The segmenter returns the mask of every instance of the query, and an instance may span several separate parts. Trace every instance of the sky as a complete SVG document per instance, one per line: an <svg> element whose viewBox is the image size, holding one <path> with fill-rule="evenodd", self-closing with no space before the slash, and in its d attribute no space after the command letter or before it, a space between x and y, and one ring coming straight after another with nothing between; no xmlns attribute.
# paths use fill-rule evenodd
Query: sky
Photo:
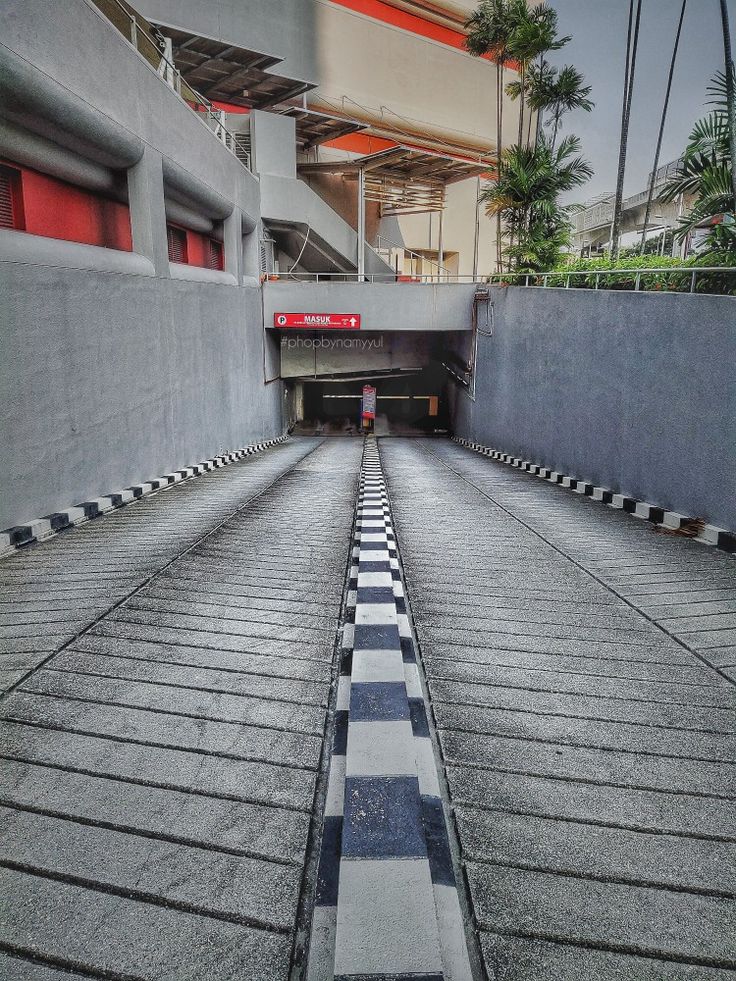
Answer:
<svg viewBox="0 0 736 981"><path fill-rule="evenodd" d="M558 65L573 64L593 87L591 97L596 104L590 114L578 110L564 117L562 133L576 133L582 140L584 154L595 170L592 180L568 199L579 202L615 189L619 144L629 2L625 0L549 0L557 11L560 35L574 35L568 45L553 56ZM651 169L677 23L682 0L643 0L628 144L625 196L645 189ZM724 68L723 40L719 0L688 0L682 31L660 161L660 166L679 157L694 122L708 113L706 88L713 73ZM732 40L736 52L736 0L728 0Z"/></svg>

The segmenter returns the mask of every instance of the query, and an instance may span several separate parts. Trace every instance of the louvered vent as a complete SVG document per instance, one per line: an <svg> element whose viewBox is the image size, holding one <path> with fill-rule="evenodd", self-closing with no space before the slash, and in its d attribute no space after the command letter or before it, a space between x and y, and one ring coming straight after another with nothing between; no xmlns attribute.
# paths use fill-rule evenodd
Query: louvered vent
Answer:
<svg viewBox="0 0 736 981"><path fill-rule="evenodd" d="M187 239L185 230L175 226L167 225L167 234L169 261L179 263L187 263Z"/></svg>
<svg viewBox="0 0 736 981"><path fill-rule="evenodd" d="M212 239L208 239L207 250L207 260L208 268L216 270L223 270L223 246L219 241Z"/></svg>
<svg viewBox="0 0 736 981"><path fill-rule="evenodd" d="M261 240L260 247L260 266L261 272L268 275L273 274L275 270L274 241L267 237Z"/></svg>
<svg viewBox="0 0 736 981"><path fill-rule="evenodd" d="M18 171L0 166L0 228L13 229L18 227L16 211L14 200L16 186L20 176Z"/></svg>

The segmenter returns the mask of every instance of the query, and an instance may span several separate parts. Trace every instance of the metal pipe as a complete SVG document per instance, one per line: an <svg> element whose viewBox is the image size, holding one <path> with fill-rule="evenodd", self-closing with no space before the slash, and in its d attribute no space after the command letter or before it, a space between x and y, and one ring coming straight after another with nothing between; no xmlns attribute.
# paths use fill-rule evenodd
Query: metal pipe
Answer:
<svg viewBox="0 0 736 981"><path fill-rule="evenodd" d="M439 212L438 247L438 279L442 279L442 271L444 259L443 244L443 218L444 212L443 210Z"/></svg>
<svg viewBox="0 0 736 981"><path fill-rule="evenodd" d="M474 242L473 251L473 270L472 275L473 281L477 279L478 272L479 252L480 213L480 177L476 177L476 194L475 217Z"/></svg>

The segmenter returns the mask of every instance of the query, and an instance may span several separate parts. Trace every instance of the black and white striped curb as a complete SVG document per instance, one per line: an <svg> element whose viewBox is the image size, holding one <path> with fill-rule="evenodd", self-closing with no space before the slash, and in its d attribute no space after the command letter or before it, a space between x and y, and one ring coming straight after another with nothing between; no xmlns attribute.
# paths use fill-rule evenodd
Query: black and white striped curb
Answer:
<svg viewBox="0 0 736 981"><path fill-rule="evenodd" d="M333 743L307 981L346 981L413 978L425 981L471 981L471 974L438 777L383 477L375 439L369 436L365 444L348 599L349 616L343 632L343 656L338 686L335 735Z"/></svg>
<svg viewBox="0 0 736 981"><path fill-rule="evenodd" d="M81 524L108 512L117 509L168 486L217 469L287 440L288 435L246 446L238 450L219 455L205 461L168 473L144 483L136 484L117 492L84 502L27 523L12 527L0 533L0 559L13 553L18 549L47 539L61 531Z"/></svg>
<svg viewBox="0 0 736 981"><path fill-rule="evenodd" d="M635 516L672 530L683 528L695 520L691 517L650 504L564 474L463 438L454 436L453 441L476 452L534 475L614 508L622 510ZM698 535L693 540L716 547L730 553L736 552L736 533L710 524L705 524Z"/></svg>

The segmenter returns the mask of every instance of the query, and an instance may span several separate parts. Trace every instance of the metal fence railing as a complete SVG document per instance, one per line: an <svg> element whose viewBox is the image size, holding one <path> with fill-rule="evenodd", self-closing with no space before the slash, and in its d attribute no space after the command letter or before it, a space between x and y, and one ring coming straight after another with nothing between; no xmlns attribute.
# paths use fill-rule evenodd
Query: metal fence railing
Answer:
<svg viewBox="0 0 736 981"><path fill-rule="evenodd" d="M134 11L120 0L93 0L96 6L117 29L136 49L162 79L198 116L222 143L231 152L249 169L251 165L249 137L231 132L225 125L225 113L215 108L208 100L189 85L174 64L170 44L166 46L165 39L158 40L149 33L149 25L136 15Z"/></svg>
<svg viewBox="0 0 736 981"><path fill-rule="evenodd" d="M394 273L367 273L361 276L354 272L292 272L281 276L277 274L270 278L301 282L388 283L420 283L442 285L464 283L475 283L502 286L519 286L535 288L597 289L613 289L645 292L716 293L736 296L736 266L679 266L650 269L614 270L589 269L540 273L497 273L484 276L452 275L439 281L437 275L418 275L409 280Z"/></svg>
<svg viewBox="0 0 736 981"><path fill-rule="evenodd" d="M510 285L586 289L615 289L639 292L698 292L736 294L736 266L686 266L682 265L648 269L575 270L528 274L506 274L489 277L489 282L502 281Z"/></svg>

